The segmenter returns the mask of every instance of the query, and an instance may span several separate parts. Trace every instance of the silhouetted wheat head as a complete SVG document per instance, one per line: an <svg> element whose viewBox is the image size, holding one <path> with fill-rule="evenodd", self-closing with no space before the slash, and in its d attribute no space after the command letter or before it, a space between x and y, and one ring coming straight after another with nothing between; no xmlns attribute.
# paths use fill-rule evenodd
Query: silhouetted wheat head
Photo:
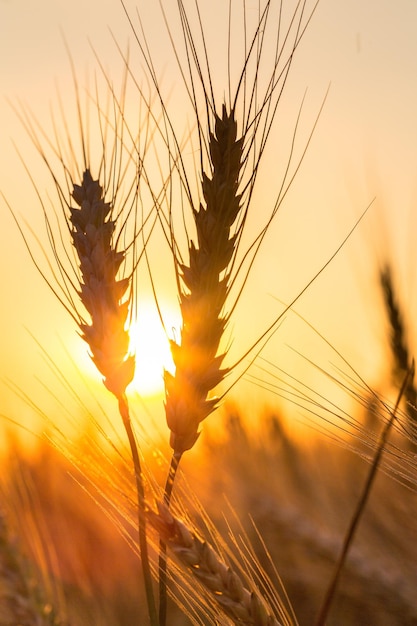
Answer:
<svg viewBox="0 0 417 626"><path fill-rule="evenodd" d="M79 293L80 298L91 318L91 324L79 324L84 337L90 348L93 362L104 377L104 385L118 398L122 397L134 376L135 362L134 356L128 355L129 347L129 334L126 328L128 315L129 300L124 300L130 281L129 277L118 280L117 275L121 265L125 259L125 253L112 247L112 242L116 222L108 217L113 207L103 198L103 190L98 181L93 180L90 171L85 170L81 185L75 185L72 195L78 207L70 207L71 215L70 220L73 227L71 233L73 243L78 255L82 280Z"/></svg>
<svg viewBox="0 0 417 626"><path fill-rule="evenodd" d="M75 104L78 120L78 137L72 137L68 129L65 113L61 111L64 133L60 135L54 125L54 139L50 139L31 114L24 107L17 112L32 141L45 163L55 185L57 205L50 212L37 189L36 181L32 180L41 203L55 267L48 261L45 270L32 248L28 238L15 217L36 266L54 293L77 324L83 338L88 344L92 360L103 377L104 384L116 398L131 450L137 493L137 515L140 553L151 623L155 625L154 605L146 531L145 502L145 489L139 453L132 426L126 388L133 379L135 368L135 355L130 353L129 326L136 304L133 296L136 283L134 275L142 253L144 236L142 231L152 212L145 216L140 206L138 189L144 164L140 152L144 140L127 127L124 117L124 101L126 93L126 75L122 80L121 94L117 97L106 75L105 83L107 89L106 106L102 106L98 94L94 97L88 92L84 112L74 66L72 67L75 91ZM91 154L94 132L99 148L96 155ZM139 123L141 133L146 137L146 117ZM91 125L90 108L95 112L93 132ZM93 168L97 171L97 179L92 174ZM42 248L42 253L48 258L48 253ZM67 246L70 240L72 249Z"/></svg>
<svg viewBox="0 0 417 626"><path fill-rule="evenodd" d="M290 20L284 23L282 4L268 1L259 7L257 19L249 31L246 4L234 14L231 5L224 15L229 24L227 48L231 56L232 33L242 29L243 45L237 83L234 89L229 57L227 89L215 90L217 68L211 65L198 3L192 9L179 0L177 6L184 41L181 51L162 6L162 11L194 119L199 157L191 166L183 157L183 147L163 96L146 39L131 21L141 53L160 99L162 121L158 127L171 157L172 170L168 179L169 192L161 203L162 223L173 254L178 285L182 323L180 338L170 340L176 374L165 372L166 416L176 460L197 441L201 422L217 407L218 399L211 393L258 344L243 348L238 363L224 364L227 350L225 331L238 304L260 246L277 213L304 155L290 153L282 177L276 185L274 201L255 232L246 233L248 217L252 210L252 198L263 155L289 73L293 57L315 9L317 3L298 2ZM265 338L275 325L275 319L268 330L260 329L259 336ZM197 192L189 182L196 178L201 184ZM179 218L181 214L187 243L186 248Z"/></svg>
<svg viewBox="0 0 417 626"><path fill-rule="evenodd" d="M180 343L171 342L173 358L175 365L175 375L165 372L167 422L171 432L171 445L175 453L180 454L192 447L197 439L199 425L215 408L217 399L208 399L208 393L221 382L225 374L221 367L224 355L217 353L227 320L222 314L229 287L230 277L229 265L234 253L236 238L231 231L242 209L238 192L239 176L242 165L243 138L237 139L237 125L232 111L229 115L224 106L222 117L216 117L215 132L210 135L210 149L213 171L210 179L203 171L203 194L205 206L201 205L194 213L197 244L190 240L188 264L180 264L181 280L184 286L181 295L182 330Z"/></svg>
<svg viewBox="0 0 417 626"><path fill-rule="evenodd" d="M276 190L275 200L255 233L249 233L249 242L245 241L248 216L252 209L252 199L262 158L294 55L316 6L303 1L297 4L289 22L284 25L281 3L266 2L259 8L256 21L250 33L247 27L246 5L234 15L231 4L224 16L228 21L227 49L230 55L232 31L242 27L243 47L237 83L233 88L229 56L227 86L217 93L215 87L216 68L211 64L198 2L191 8L179 0L177 6L183 40L181 49L161 2L162 12L196 128L199 158L189 166L183 155L181 140L164 98L141 22L136 26L126 9L141 54L159 98L161 121L158 128L162 142L168 150L170 167L167 177L167 193L159 204L161 223L173 254L181 314L180 338L170 340L175 373L165 372L165 409L173 455L163 498L169 506L177 469L183 453L193 447L199 435L200 424L217 408L219 399L212 394L224 379L275 327L277 320L267 329L260 329L258 342L243 349L237 364L225 364L225 330L238 304L261 244L277 213L303 157L297 155L294 166L292 151ZM165 594L165 546L162 540L160 564L160 625L166 622ZM264 47L271 46L273 56L265 58ZM201 183L196 192L190 181L196 178Z"/></svg>

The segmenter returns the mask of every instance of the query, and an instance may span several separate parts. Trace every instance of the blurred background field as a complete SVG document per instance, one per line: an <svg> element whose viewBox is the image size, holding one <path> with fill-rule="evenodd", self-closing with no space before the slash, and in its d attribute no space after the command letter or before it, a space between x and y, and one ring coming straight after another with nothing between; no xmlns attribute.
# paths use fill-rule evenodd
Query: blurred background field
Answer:
<svg viewBox="0 0 417 626"><path fill-rule="evenodd" d="M356 454L306 432L304 437L292 438L286 431L279 414L264 413L256 433L233 406L223 410L224 429L222 439L208 429L199 449L186 459L179 488L191 510L196 492L200 503L226 541L242 546L254 545L263 566L276 583L272 560L286 590L300 625L311 625L317 612L341 546L341 541L363 484L368 466ZM138 594L138 559L104 511L109 508L101 497L110 494L122 512L122 496L108 484L111 466L130 476L126 465L116 458L101 465L100 496L91 485L61 454L46 444L39 444L30 456L17 445L9 447L9 457L3 460L2 495L6 516L20 563L42 606L54 606L60 610L58 623L127 626L146 617L143 598ZM328 624L365 624L393 626L414 625L417 618L415 591L416 571L416 493L382 472L378 479L348 560ZM82 438L72 443L84 471L95 476L91 441L87 443ZM155 474L162 473L163 458L150 455L147 460ZM173 611L169 624L188 624L187 619ZM129 530L129 523L120 512L119 522ZM198 507L194 516L198 528L199 511Z"/></svg>

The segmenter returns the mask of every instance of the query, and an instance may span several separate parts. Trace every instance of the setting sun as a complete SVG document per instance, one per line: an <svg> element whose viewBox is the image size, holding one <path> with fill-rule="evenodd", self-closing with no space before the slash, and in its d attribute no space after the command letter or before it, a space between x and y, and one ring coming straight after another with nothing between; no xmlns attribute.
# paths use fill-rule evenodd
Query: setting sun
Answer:
<svg viewBox="0 0 417 626"><path fill-rule="evenodd" d="M132 385L141 395L148 396L162 394L164 389L163 376L164 369L172 371L174 367L170 351L169 342L155 306L150 304L142 306L138 312L137 318L132 324L129 330L131 350L136 356L136 366L134 379ZM164 319L168 333L175 325L173 312L168 311Z"/></svg>

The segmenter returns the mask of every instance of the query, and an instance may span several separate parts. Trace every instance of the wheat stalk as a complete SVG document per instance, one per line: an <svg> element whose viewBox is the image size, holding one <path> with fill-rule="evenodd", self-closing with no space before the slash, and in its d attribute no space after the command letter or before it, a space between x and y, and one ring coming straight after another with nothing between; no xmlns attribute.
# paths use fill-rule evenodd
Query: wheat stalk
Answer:
<svg viewBox="0 0 417 626"><path fill-rule="evenodd" d="M136 483L138 528L142 567L151 626L156 626L157 622L147 541L144 484L138 448L132 427L126 389L133 379L135 368L135 356L129 353L129 324L134 290L133 280L138 263L137 246L139 232L137 211L138 185L142 171L139 153L140 142L128 131L133 146L130 151L125 137L126 127L123 110L126 85L124 80L120 100L107 82L113 107L113 119L101 108L98 96L96 101L97 125L102 154L98 169L104 181L103 187L91 174L90 138L86 135L91 125L85 127L74 66L72 66L76 96L83 170L80 175L73 143L74 139L67 134L65 147L54 126L55 143L48 139L45 132L29 113L16 111L35 146L43 159L55 184L66 227L54 224L32 178L33 183L43 208L47 233L57 267L57 271L48 263L53 279L40 266L16 217L16 221L36 266L51 289L78 325L82 337L89 346L91 358L102 376L106 388L115 396L130 445ZM63 171L65 183L61 182L44 142L58 161ZM135 173L130 183L124 186L124 179L131 170ZM68 234L77 258L67 246ZM120 201L118 195L123 185L124 196ZM69 130L63 114L64 128ZM80 311L80 301L85 310ZM143 217L143 225L148 217Z"/></svg>
<svg viewBox="0 0 417 626"><path fill-rule="evenodd" d="M171 340L171 350L175 368L175 376L165 370L166 414L167 424L171 432L170 444L174 451L165 487L164 500L169 507L177 469L183 453L193 447L199 435L199 425L217 407L217 398L209 398L209 393L220 384L228 370L220 368L225 354L218 354L227 319L222 314L228 293L231 270L229 266L235 251L236 235L232 230L242 208L238 191L243 155L243 138L237 138L237 124L232 109L229 113L223 105L222 116L215 115L214 131L209 135L209 148L211 160L211 175L202 172L202 190L205 207L201 202L198 209L193 211L196 234L196 244L190 239L188 250L188 264L180 264L182 287L180 302L182 325L180 342ZM160 626L166 622L166 570L165 547L162 540L160 548Z"/></svg>
<svg viewBox="0 0 417 626"><path fill-rule="evenodd" d="M169 505L177 468L183 453L192 448L198 438L200 424L216 408L217 399L208 397L211 390L218 386L227 371L220 369L224 356L218 352L226 321L222 314L227 294L230 273L227 269L233 255L236 238L230 233L240 211L240 198L237 193L242 157L243 138L237 139L237 127L233 110L228 114L224 106L222 117L215 115L215 132L210 134L211 177L202 172L202 188L205 205L201 204L193 213L196 232L196 245L191 239L188 249L188 264L180 264L182 288L180 298L182 325L180 342L170 340L171 351L175 367L175 376L166 371L164 375L166 399L165 409L167 424L170 430L170 445L174 449L165 489L164 500ZM161 542L160 553L160 625L164 626L166 619L166 574L165 545Z"/></svg>
<svg viewBox="0 0 417 626"><path fill-rule="evenodd" d="M103 198L103 190L98 181L94 181L88 168L84 173L81 185L74 185L72 196L79 207L70 207L72 228L71 237L79 259L81 276L79 295L91 318L91 324L80 323L83 338L89 345L93 362L104 377L104 384L117 398L120 412L129 441L135 471L138 502L138 522L140 551L150 619L152 625L157 624L146 535L145 497L141 465L136 443L131 424L126 388L133 379L135 367L135 357L128 354L129 342L129 334L126 329L129 301L123 298L130 285L131 277L117 278L120 267L125 259L124 251L118 250L114 244L115 221L110 217L112 206Z"/></svg>
<svg viewBox="0 0 417 626"><path fill-rule="evenodd" d="M305 16L307 2L303 0L296 6L293 17L281 42L281 12L278 6L278 30L272 26L272 2L268 0L258 7L258 18L252 38L248 40L244 7L243 23L245 44L243 63L237 86L232 97L231 78L229 72L228 101L222 105L221 115L214 95L212 75L207 56L200 58L183 0L177 0L178 11L186 49L186 62L182 65L166 16L162 10L174 51L192 106L198 133L200 160L198 176L201 181L200 199L197 204L190 189L179 143L165 105L142 27L140 39L125 8L126 13L160 99L164 122L159 128L173 166L170 179L177 175L187 200L194 227L194 236L190 236L186 225L187 251L181 252L174 225L172 195L168 194L168 234L174 258L182 322L180 337L170 342L175 374L165 371L166 417L173 453L164 492L164 501L169 507L176 474L182 455L193 447L199 436L200 425L217 407L220 399L211 395L234 367L223 367L226 351L220 351L225 329L238 302L263 239L274 218L295 174L289 174L292 151L274 204L264 226L241 253L240 248L260 163L291 64L292 58L317 4L313 4L310 14ZM259 84L265 39L270 27L276 53L268 70L266 88L260 89ZM160 626L166 623L166 562L164 541L161 541L159 569L160 585ZM199 8L196 2L195 6L200 28L201 43L207 55ZM196 94L200 90L206 114L205 120L201 117ZM253 344L241 357L239 363L255 348ZM238 106L243 111L238 125L236 115ZM259 341L273 328L275 321ZM229 12L229 29L233 23Z"/></svg>
<svg viewBox="0 0 417 626"><path fill-rule="evenodd" d="M413 379L415 372L415 366L413 361L407 371L406 371L402 385L399 391L395 405L390 413L389 419L384 426L380 434L370 468L356 506L354 510L348 526L338 560L330 582L325 594L324 599L319 611L315 626L325 626L336 592L345 563L359 525L367 505L373 486L376 477L379 470L383 454L392 428L396 419L400 402L408 386Z"/></svg>

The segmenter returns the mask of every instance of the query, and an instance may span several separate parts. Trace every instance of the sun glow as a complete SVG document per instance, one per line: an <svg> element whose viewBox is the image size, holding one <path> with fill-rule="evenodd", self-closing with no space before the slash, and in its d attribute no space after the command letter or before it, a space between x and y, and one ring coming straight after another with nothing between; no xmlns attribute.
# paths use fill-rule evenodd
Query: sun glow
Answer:
<svg viewBox="0 0 417 626"><path fill-rule="evenodd" d="M169 341L155 306L145 305L139 309L137 318L132 324L129 331L131 351L136 354L136 364L135 375L132 385L142 396L152 396L162 394L164 389L163 374L164 369L174 372L174 366L170 350ZM174 315L172 311L164 312L164 322L168 331L177 326L174 320Z"/></svg>

